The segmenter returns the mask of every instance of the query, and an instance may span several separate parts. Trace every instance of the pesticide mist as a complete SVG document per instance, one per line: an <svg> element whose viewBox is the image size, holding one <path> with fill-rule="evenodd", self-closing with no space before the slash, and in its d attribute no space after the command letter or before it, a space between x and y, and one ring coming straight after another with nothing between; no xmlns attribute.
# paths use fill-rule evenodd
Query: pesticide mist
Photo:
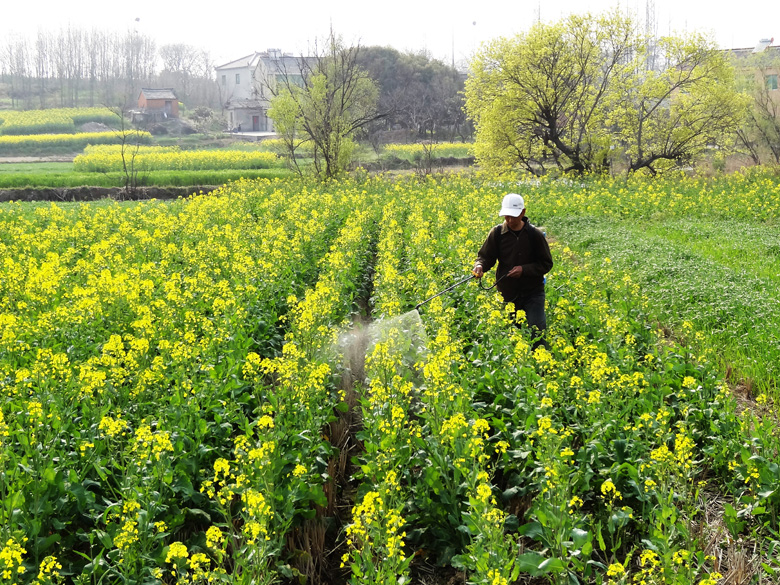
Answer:
<svg viewBox="0 0 780 585"><path fill-rule="evenodd" d="M365 359L374 349L377 344L392 340L395 351L400 352L399 361L410 370L414 370L414 365L420 362L427 352L427 335L418 311L415 309L398 316L380 320L364 325L357 325L339 335L337 351L343 358L344 365L354 381L363 381L365 377Z"/></svg>

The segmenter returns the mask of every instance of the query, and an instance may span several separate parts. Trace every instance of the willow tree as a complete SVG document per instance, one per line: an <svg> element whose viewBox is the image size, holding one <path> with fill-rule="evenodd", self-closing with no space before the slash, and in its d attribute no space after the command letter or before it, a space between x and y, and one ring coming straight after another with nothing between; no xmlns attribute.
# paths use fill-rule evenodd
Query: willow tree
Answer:
<svg viewBox="0 0 780 585"><path fill-rule="evenodd" d="M295 161L295 150L304 142L312 149L314 174L321 179L331 179L339 176L348 168L355 143L355 134L378 116L376 108L378 90L366 71L358 65L359 46L344 46L339 39L331 34L325 50L309 58L300 57L298 74L279 73L277 87L268 114Z"/></svg>
<svg viewBox="0 0 780 585"><path fill-rule="evenodd" d="M685 39L664 39L652 42L642 36L629 18L616 12L600 16L574 15L554 24L540 23L513 39L501 38L483 47L472 62L470 79L466 82L466 108L476 127L476 154L481 164L491 167L516 168L542 175L551 168L579 173L604 171L619 160L630 172L645 168L653 170L665 161L677 162L693 158L739 120L741 103L734 89L725 57L702 37L693 35Z"/></svg>

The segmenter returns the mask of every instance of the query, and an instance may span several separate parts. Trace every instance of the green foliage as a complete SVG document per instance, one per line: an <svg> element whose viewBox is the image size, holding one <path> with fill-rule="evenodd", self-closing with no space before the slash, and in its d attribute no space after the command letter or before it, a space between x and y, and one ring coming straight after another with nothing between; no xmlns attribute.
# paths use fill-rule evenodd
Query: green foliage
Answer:
<svg viewBox="0 0 780 585"><path fill-rule="evenodd" d="M780 67L780 59L776 53L767 51L733 58L733 64L737 72L737 87L750 98L750 106L747 111L745 121L738 134L738 139L742 147L748 152L755 163L760 164L761 160L768 157L775 163L780 163L780 103L775 96L777 92L768 85L768 76L774 75L776 80Z"/></svg>
<svg viewBox="0 0 780 585"><path fill-rule="evenodd" d="M377 84L379 89L378 110L386 115L372 126L372 131L387 130L401 128L407 129L412 136L422 137L432 133L440 139L451 140L458 134L467 134L462 92L464 84L456 68L424 53L402 53L390 47L366 47L360 52L359 63Z"/></svg>
<svg viewBox="0 0 780 585"><path fill-rule="evenodd" d="M695 160L710 146L730 147L735 127L739 126L747 105L746 97L735 90L733 69L722 51L718 50L714 43L699 35L693 34L683 38L666 37L659 40L657 47L665 62L663 70L640 70L617 87L617 102L607 122L616 129L615 138L617 143L623 145L622 153L630 172L646 169L651 173Z"/></svg>
<svg viewBox="0 0 780 585"><path fill-rule="evenodd" d="M631 21L615 13L603 17L575 16L554 24L537 24L526 33L514 39L497 39L479 52L471 66L472 75L466 85L466 109L477 126L476 150L478 159L493 168L520 166L527 171L544 174L549 166L582 172L603 169L605 162L600 154L609 144L606 118L611 107L614 87L625 74L624 62L634 48Z"/></svg>
<svg viewBox="0 0 780 585"><path fill-rule="evenodd" d="M472 63L472 75L466 84L466 108L477 127L476 151L479 162L493 169L518 169L541 175L554 168L564 172L602 172L615 165L624 164L630 173L644 168L652 172L696 158L708 145L722 144L740 120L746 102L733 88L731 69L724 55L708 40L695 34L682 38L664 38L654 45L639 35L630 19L615 12L599 17L574 15L554 24L539 24L513 39L498 39L481 50Z"/></svg>
<svg viewBox="0 0 780 585"><path fill-rule="evenodd" d="M291 76L283 76L283 86L273 99L268 114L273 119L277 131L283 138L291 160L295 165L295 152L301 144L310 142L313 154L313 172L319 179L332 179L341 175L348 169L354 144L354 134L376 117L377 87L356 62L360 47L345 47L337 37L330 36L325 54L315 57L313 62L302 63L304 69L301 82L297 83Z"/></svg>
<svg viewBox="0 0 780 585"><path fill-rule="evenodd" d="M555 585L714 584L735 565L722 552L746 540L764 563L755 578L777 575L780 504L776 394L767 392L754 402L734 396L717 355L722 340L706 319L689 319L686 311L722 302L721 328L748 317L732 309L741 286L765 327L754 326L750 334L776 345L778 257L775 224L780 216L780 187L765 170L713 181L696 179L503 180L495 176L464 176L416 181L360 180L317 185L295 181L239 181L214 193L170 202L0 205L2 271L0 286L0 528L3 559L18 583L37 583L40 567L50 567L50 581L262 583L304 581L307 564L326 582L403 584L420 568L436 564L464 571L466 582L494 585L541 580ZM532 351L530 333L496 294L470 283L412 309L468 271L478 244L494 224L501 191L522 189L532 218L547 229L556 265L547 277L548 344ZM368 304L373 310L375 345L347 363L340 341L353 311ZM334 548L317 553L317 543L335 543L343 570L318 565ZM714 499L724 503L723 525L703 523ZM769 345L756 344L766 362L779 363Z"/></svg>
<svg viewBox="0 0 780 585"><path fill-rule="evenodd" d="M231 170L220 170L180 171L176 170L162 171L153 170L139 173L137 179L137 186L187 186L220 185L241 179L279 178L290 177L290 172L284 169L245 169ZM0 188L42 188L91 187L125 187L125 174L116 171L104 173L84 172L7 173L0 173Z"/></svg>

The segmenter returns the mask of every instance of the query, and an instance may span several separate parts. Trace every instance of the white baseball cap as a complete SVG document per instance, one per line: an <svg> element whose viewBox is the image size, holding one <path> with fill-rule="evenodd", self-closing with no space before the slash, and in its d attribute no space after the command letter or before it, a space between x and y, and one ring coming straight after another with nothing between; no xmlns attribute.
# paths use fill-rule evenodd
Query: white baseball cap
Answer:
<svg viewBox="0 0 780 585"><path fill-rule="evenodd" d="M502 207L499 213L499 216L506 216L517 217L521 214L525 207L523 198L520 194L510 193L505 195L502 202Z"/></svg>

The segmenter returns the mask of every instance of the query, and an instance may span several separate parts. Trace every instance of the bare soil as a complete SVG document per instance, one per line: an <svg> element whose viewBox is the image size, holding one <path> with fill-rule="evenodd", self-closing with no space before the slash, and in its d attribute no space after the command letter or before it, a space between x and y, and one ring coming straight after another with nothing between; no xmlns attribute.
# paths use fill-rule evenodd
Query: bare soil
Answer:
<svg viewBox="0 0 780 585"><path fill-rule="evenodd" d="M94 187L22 189L14 189L0 190L0 202L17 201L29 202L34 201L74 202L81 201L94 201L104 199L122 200L175 199L192 195L198 193L209 193L219 186L191 186L189 187L141 187L132 192L127 192L122 188L114 187L110 188Z"/></svg>
<svg viewBox="0 0 780 585"><path fill-rule="evenodd" d="M0 164L7 163L24 163L47 162L72 162L76 155L72 154L67 155L32 156L0 156Z"/></svg>

